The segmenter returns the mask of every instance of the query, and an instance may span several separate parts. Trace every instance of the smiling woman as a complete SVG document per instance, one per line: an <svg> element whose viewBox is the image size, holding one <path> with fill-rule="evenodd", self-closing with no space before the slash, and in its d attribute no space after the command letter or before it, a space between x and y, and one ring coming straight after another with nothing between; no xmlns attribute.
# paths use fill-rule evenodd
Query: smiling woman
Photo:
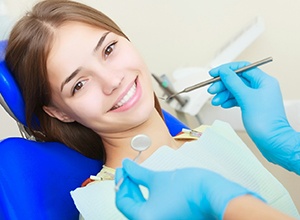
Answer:
<svg viewBox="0 0 300 220"><path fill-rule="evenodd" d="M5 60L19 85L24 97L26 108L26 120L32 134L39 140L61 142L87 156L103 160L105 165L99 174L99 179L108 181L113 179L115 168L120 167L124 158L136 158L137 152L131 148L131 139L141 133L151 138L151 146L144 151L139 157L139 162L148 164L153 155L158 155L164 159L168 158L173 161L173 153L185 160L184 152L192 150L191 156L196 156L195 160L210 169L217 169L221 174L231 177L239 183L261 195L274 207L290 215L299 216L287 192L273 176L267 172L246 147L242 148L241 140L236 140L235 135L228 135L208 147L206 141L219 140L217 132L208 133L204 131L198 141L190 138L172 137L161 115L161 109L152 87L150 71L140 55L126 36L114 22L102 13L90 7L76 2L65 0L45 0L36 4L33 9L17 22L9 37ZM223 134L229 134L231 130L221 124ZM227 146L233 146L231 150L223 145L230 137L234 137ZM103 210L98 207L88 207L103 214ZM273 194L268 192L271 185L277 188ZM113 204L105 211L109 212L116 206ZM165 149L169 154L160 154ZM196 155L192 149L200 151ZM247 162L246 158L252 158L251 162ZM245 153L237 150L246 149ZM194 160L188 159L189 164ZM98 194L94 199L99 200ZM108 199L102 200L105 204ZM220 130L217 126L216 131Z"/></svg>
<svg viewBox="0 0 300 220"><path fill-rule="evenodd" d="M97 120L102 127L107 127L115 121L117 116L108 117L102 122L92 117L98 114L111 113L110 109L116 112L130 108L129 104L123 105L138 99L141 95L141 91L129 100L127 93L132 96L133 92L142 79L147 77L138 77L139 71L135 69L135 62L142 65L142 74L149 75L146 67L134 50L127 37L112 20L100 12L90 7L75 2L74 1L44 1L38 4L17 23L11 33L8 44L6 56L6 62L13 73L21 88L27 106L26 110L27 122L32 133L37 139L47 141L59 141L89 157L105 160L106 156L105 149L99 134L105 132L95 124ZM162 114L157 100L155 100L158 112ZM150 96L143 100L154 100ZM80 117L89 115L89 118ZM114 133L114 128L109 130ZM91 121L95 123L90 125Z"/></svg>

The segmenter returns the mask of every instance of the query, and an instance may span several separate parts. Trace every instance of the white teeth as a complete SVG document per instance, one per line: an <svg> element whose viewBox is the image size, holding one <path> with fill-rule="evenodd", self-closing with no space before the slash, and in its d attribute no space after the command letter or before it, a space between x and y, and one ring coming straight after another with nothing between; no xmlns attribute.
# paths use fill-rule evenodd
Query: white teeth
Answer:
<svg viewBox="0 0 300 220"><path fill-rule="evenodd" d="M136 91L136 84L134 83L133 85L125 96L112 108L115 109L120 107L130 100L135 93Z"/></svg>

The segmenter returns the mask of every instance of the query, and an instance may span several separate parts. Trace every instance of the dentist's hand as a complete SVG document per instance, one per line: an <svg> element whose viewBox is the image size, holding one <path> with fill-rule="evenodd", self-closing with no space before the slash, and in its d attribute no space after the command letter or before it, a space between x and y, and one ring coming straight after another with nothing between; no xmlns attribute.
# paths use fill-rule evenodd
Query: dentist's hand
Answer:
<svg viewBox="0 0 300 220"><path fill-rule="evenodd" d="M116 193L116 204L119 210L129 219L154 219L158 220L175 219L222 219L226 208L229 202L234 198L247 194L252 194L248 190L235 183L234 183L215 173L204 169L192 168L179 169L174 171L155 172L144 168L127 159L123 161L123 168L118 168L116 172L116 184L125 172L127 176L117 192ZM140 190L139 185L145 186L149 191L149 198L145 199Z"/></svg>
<svg viewBox="0 0 300 220"><path fill-rule="evenodd" d="M300 135L291 128L287 120L285 112L279 84L275 78L268 75L258 68L254 68L237 75L234 70L247 65L247 62L234 62L212 69L209 74L214 77L221 76L221 81L214 83L208 88L208 92L216 95L212 100L212 105L220 105L225 108L229 108L235 106L240 106L242 113L243 122L247 132L262 153L269 161L279 164L289 170L300 173L300 168L298 156L296 155L299 150L300 140Z"/></svg>

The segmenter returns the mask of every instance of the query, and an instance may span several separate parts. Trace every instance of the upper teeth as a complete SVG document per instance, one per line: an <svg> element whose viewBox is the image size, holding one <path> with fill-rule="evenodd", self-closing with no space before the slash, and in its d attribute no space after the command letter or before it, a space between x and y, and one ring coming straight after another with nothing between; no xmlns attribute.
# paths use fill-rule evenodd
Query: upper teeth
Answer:
<svg viewBox="0 0 300 220"><path fill-rule="evenodd" d="M125 96L112 108L114 109L118 108L125 104L126 102L130 100L135 93L136 89L136 84L133 84L133 85Z"/></svg>

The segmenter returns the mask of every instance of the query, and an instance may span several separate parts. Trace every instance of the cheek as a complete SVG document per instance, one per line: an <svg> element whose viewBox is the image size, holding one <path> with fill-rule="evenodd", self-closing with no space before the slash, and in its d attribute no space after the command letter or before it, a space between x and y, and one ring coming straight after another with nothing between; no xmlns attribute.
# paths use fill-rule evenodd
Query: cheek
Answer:
<svg viewBox="0 0 300 220"><path fill-rule="evenodd" d="M82 95L82 96L77 98L76 100L71 103L69 103L73 116L74 119L80 123L87 125L87 123L89 123L97 117L97 118L103 114L106 108L105 103L106 103L103 99L103 97L96 92L92 93L90 93Z"/></svg>
<svg viewBox="0 0 300 220"><path fill-rule="evenodd" d="M126 40L126 41L121 44L120 47L120 48L115 55L115 58L117 59L113 59L114 61L119 62L120 66L126 67L124 66L126 66L133 69L147 69L147 67L143 59L140 55L138 51L134 48L132 44Z"/></svg>

